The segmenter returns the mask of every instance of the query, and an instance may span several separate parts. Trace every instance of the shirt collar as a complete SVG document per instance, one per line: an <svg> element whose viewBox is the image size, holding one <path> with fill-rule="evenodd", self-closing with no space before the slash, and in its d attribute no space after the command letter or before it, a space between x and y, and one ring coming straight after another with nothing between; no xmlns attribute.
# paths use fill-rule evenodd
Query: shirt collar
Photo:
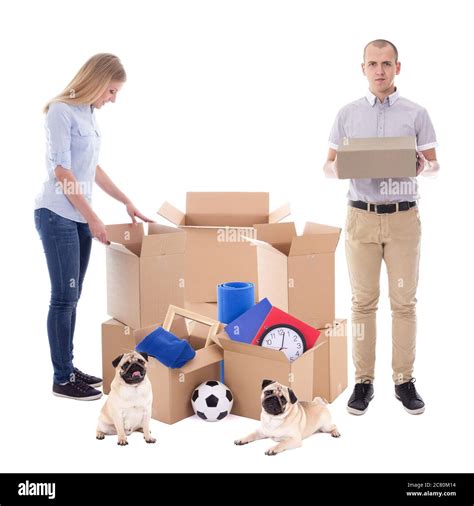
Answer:
<svg viewBox="0 0 474 506"><path fill-rule="evenodd" d="M395 88L394 92L386 98L388 101L389 106L391 106L396 102L399 97L399 92L397 88ZM371 106L374 106L377 100L377 98L369 89L366 94L365 97Z"/></svg>

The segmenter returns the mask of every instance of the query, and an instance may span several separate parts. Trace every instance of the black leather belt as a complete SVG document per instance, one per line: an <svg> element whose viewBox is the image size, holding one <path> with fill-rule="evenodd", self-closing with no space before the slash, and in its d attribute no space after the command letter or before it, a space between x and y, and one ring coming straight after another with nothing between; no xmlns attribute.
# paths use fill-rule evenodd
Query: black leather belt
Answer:
<svg viewBox="0 0 474 506"><path fill-rule="evenodd" d="M380 214L393 213L399 211L406 211L413 207L417 205L416 201L404 201L391 204L371 204L361 201L355 201L349 200L347 205L360 209L373 212Z"/></svg>

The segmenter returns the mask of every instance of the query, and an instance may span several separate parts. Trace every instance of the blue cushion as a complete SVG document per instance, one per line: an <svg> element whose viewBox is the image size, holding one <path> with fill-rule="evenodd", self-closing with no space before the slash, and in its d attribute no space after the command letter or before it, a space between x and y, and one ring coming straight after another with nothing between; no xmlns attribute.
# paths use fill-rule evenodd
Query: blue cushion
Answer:
<svg viewBox="0 0 474 506"><path fill-rule="evenodd" d="M188 342L179 338L170 332L160 327L159 327L143 338L141 342L136 345L136 351L145 352L154 357L166 366L172 368L179 368L195 357L196 353L194 349L190 346Z"/></svg>

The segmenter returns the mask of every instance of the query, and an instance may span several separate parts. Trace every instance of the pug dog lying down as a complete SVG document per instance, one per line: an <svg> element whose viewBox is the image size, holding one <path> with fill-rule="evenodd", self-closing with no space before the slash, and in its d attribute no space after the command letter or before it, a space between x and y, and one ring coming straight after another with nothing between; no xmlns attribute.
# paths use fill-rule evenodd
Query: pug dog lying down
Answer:
<svg viewBox="0 0 474 506"><path fill-rule="evenodd" d="M263 380L261 398L262 404L261 425L256 431L244 438L233 441L237 445L243 445L261 439L270 438L279 443L265 451L265 455L275 455L289 449L300 447L303 439L317 432L326 432L337 438L341 436L332 421L331 416L326 404L320 397L316 397L312 402L298 401L293 391L289 388L273 380Z"/></svg>
<svg viewBox="0 0 474 506"><path fill-rule="evenodd" d="M104 439L105 435L118 435L118 445L128 445L127 436L134 432L143 432L146 443L155 443L156 439L151 436L149 425L151 416L153 395L150 381L146 375L147 371L148 354L133 351L116 357L112 363L116 371L115 376L111 384L111 390L107 400L102 409L99 417L96 434L96 438L100 440Z"/></svg>

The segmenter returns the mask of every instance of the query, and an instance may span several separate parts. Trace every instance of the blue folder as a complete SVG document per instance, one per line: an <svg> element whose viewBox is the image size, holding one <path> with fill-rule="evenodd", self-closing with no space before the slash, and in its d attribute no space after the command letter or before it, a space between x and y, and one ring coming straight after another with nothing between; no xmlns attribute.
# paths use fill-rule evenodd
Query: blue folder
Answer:
<svg viewBox="0 0 474 506"><path fill-rule="evenodd" d="M266 297L253 306L247 311L231 322L224 328L229 337L233 340L246 343L251 343L265 319L272 307L272 305Z"/></svg>

